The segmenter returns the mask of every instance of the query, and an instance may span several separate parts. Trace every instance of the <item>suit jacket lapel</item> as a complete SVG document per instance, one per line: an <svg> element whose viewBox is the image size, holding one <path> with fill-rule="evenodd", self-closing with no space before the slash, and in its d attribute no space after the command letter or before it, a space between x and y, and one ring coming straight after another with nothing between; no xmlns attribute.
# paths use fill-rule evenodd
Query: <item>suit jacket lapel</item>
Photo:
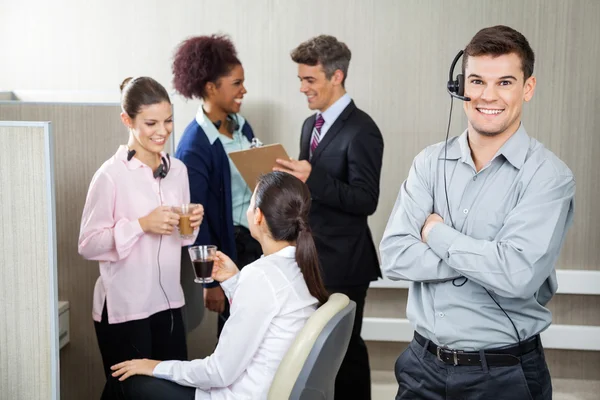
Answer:
<svg viewBox="0 0 600 400"><path fill-rule="evenodd" d="M301 136L300 151L299 160L309 160L310 152L310 144L312 133L316 119L316 115L312 115L314 116L309 117L308 121L304 124Z"/></svg>
<svg viewBox="0 0 600 400"><path fill-rule="evenodd" d="M352 100L349 104L342 112L333 124L326 133L324 137L320 142L312 156L311 163L314 164L318 159L320 155L323 151L335 137L338 133L343 127L346 120L354 110L356 107ZM314 127L314 121L312 125Z"/></svg>

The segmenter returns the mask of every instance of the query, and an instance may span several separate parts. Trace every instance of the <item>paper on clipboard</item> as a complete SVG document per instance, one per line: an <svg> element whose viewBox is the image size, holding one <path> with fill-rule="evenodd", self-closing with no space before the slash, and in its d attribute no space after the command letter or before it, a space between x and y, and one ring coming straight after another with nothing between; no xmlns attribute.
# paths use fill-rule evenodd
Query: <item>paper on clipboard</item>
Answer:
<svg viewBox="0 0 600 400"><path fill-rule="evenodd" d="M276 159L280 159L289 160L289 156L281 144L272 144L253 148L246 150L235 151L228 154L230 158L237 168L252 192L254 190L258 177L263 174L271 172L276 165Z"/></svg>

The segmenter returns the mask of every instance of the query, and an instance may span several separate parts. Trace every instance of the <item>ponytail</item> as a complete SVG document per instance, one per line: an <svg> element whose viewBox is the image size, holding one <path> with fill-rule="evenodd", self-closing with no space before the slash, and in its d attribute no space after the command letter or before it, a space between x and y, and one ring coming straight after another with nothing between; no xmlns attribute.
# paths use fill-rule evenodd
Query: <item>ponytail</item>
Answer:
<svg viewBox="0 0 600 400"><path fill-rule="evenodd" d="M305 225L300 227L296 243L296 260L306 282L310 294L318 300L321 305L328 301L329 295L325 288L322 280L317 252L313 237L308 227Z"/></svg>
<svg viewBox="0 0 600 400"><path fill-rule="evenodd" d="M272 238L277 241L285 241L291 244L295 242L296 246L295 258L310 293L314 297L322 304L328 301L329 296L323 284L318 256L313 237L308 223L308 219L311 203L311 196L308 187L299 179L287 173L277 171L260 176L255 192L255 208L259 208L265 217Z"/></svg>

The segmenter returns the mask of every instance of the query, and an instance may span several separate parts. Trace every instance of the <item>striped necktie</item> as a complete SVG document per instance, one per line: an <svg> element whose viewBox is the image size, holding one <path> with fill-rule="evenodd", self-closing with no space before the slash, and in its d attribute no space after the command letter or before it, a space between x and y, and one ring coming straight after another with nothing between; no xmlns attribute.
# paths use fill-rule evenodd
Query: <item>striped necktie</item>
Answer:
<svg viewBox="0 0 600 400"><path fill-rule="evenodd" d="M320 142L321 134L321 129L325 121L324 120L322 116L322 114L319 114L316 120L315 125L313 129L312 138L310 148L311 157Z"/></svg>

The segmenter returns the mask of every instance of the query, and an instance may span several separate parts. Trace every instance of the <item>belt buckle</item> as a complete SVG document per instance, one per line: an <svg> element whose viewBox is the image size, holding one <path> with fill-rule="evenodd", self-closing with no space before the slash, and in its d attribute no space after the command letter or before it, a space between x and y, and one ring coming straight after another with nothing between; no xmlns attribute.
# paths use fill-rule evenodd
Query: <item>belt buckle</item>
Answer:
<svg viewBox="0 0 600 400"><path fill-rule="evenodd" d="M444 350L450 352L452 355L452 359L454 367L459 365L458 360L458 355L459 351L446 348L441 348L443 347L438 346L436 350L438 360L444 363L446 362L441 358L441 351Z"/></svg>

